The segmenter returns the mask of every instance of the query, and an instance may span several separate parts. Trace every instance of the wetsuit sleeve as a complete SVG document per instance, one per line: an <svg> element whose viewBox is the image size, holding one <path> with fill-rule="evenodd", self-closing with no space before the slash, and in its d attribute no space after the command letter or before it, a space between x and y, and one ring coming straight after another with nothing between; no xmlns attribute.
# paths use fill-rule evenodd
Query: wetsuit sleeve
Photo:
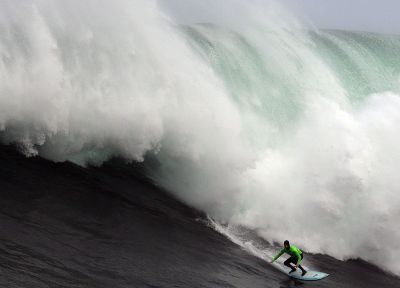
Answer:
<svg viewBox="0 0 400 288"><path fill-rule="evenodd" d="M273 262L279 258L283 253L284 255L285 249L283 249L273 258L272 262Z"/></svg>

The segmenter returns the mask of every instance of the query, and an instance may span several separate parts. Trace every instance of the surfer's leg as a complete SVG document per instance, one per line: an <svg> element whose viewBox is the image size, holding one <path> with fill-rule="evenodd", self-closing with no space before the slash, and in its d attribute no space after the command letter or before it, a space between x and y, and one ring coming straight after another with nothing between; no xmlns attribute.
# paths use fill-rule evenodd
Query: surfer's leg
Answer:
<svg viewBox="0 0 400 288"><path fill-rule="evenodd" d="M302 277L303 276L308 272L300 265L297 266L301 269L302 273ZM303 259L303 254L301 254L301 259Z"/></svg>
<svg viewBox="0 0 400 288"><path fill-rule="evenodd" d="M290 268L291 268L291 271L289 272L293 272L297 270L289 263L295 263L295 257L291 256L293 257L290 257L286 260L284 261L284 265Z"/></svg>
<svg viewBox="0 0 400 288"><path fill-rule="evenodd" d="M308 272L300 265L297 267L300 268L302 272L302 276L303 276Z"/></svg>

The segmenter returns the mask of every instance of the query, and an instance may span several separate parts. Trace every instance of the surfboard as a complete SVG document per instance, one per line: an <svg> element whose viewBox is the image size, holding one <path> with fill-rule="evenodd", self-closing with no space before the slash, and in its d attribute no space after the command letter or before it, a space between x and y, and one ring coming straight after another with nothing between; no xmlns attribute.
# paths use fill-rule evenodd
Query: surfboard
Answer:
<svg viewBox="0 0 400 288"><path fill-rule="evenodd" d="M307 270L307 272L303 277L301 274L301 269L296 269L298 270L290 274L288 273L292 270L285 266L282 266L276 263L275 267L282 272L286 274L290 277L298 280L307 281L315 281L320 280L329 276L329 274L322 272L317 271Z"/></svg>

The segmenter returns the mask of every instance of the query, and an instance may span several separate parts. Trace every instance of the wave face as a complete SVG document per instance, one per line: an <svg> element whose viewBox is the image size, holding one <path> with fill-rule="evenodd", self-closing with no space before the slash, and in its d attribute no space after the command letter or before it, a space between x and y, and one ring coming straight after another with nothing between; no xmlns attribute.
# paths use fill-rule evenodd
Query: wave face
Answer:
<svg viewBox="0 0 400 288"><path fill-rule="evenodd" d="M11 147L0 145L0 224L5 232L0 237L2 277L0 277L0 286L9 288L34 287L82 288L137 287L202 287L206 288L227 287L297 287L301 286L263 260L265 256L276 251L280 247L273 247L249 229L243 232L243 237L231 237L230 228L208 220L204 214L184 204L146 179L142 163L126 163L120 159L113 159L98 167L83 168L67 162L55 163L40 157L25 157ZM325 255L306 254L306 268L328 271L333 274L317 286L325 288L379 287L384 288L400 287L400 279L360 260L342 262Z"/></svg>
<svg viewBox="0 0 400 288"><path fill-rule="evenodd" d="M232 6L243 14L241 21L222 17L219 23L179 26L153 1L71 1L9 1L0 3L0 136L3 144L17 143L27 156L38 155L56 161L72 161L79 164L100 164L114 156L149 163L149 176L183 200L219 220L252 228L269 241L293 240L310 252L329 254L339 259L362 258L400 275L400 230L396 227L400 216L399 180L396 173L400 163L400 138L396 133L400 123L400 37L362 33L309 30L286 11L272 2L267 7L232 1Z"/></svg>

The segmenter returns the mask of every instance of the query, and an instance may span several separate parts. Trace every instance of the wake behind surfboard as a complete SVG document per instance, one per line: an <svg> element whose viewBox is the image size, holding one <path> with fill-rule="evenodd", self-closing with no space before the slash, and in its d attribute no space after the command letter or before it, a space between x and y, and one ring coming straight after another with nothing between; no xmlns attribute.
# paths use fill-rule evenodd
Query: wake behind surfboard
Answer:
<svg viewBox="0 0 400 288"><path fill-rule="evenodd" d="M329 276L329 274L322 272L308 270L306 274L303 276L301 275L301 271L302 270L298 269L294 272L289 274L290 269L277 263L274 263L273 266L290 277L298 280L307 281L315 281L320 280Z"/></svg>

